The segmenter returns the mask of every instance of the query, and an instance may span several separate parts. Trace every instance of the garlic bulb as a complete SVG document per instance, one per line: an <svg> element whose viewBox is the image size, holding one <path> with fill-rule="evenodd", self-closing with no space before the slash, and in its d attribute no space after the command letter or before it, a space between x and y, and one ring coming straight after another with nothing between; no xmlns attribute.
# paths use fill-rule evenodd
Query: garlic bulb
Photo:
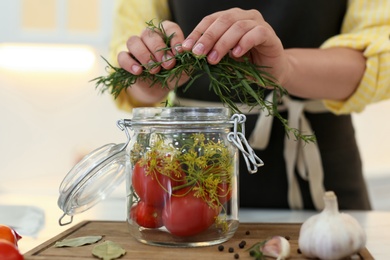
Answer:
<svg viewBox="0 0 390 260"><path fill-rule="evenodd" d="M336 195L333 191L327 191L324 196L325 207L322 212L307 219L301 226L299 237L299 248L306 257L323 259L328 260L341 259L352 255L365 247L366 239L366 234L356 219L348 214L340 213L338 209L338 203Z"/></svg>

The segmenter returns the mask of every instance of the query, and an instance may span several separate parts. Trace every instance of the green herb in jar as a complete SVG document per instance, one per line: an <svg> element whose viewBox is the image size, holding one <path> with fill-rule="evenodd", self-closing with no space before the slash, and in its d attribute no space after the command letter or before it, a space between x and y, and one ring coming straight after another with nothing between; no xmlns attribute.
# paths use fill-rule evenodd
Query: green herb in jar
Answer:
<svg viewBox="0 0 390 260"><path fill-rule="evenodd" d="M151 219L146 215L137 214L139 222L134 216L133 220L143 227L159 227L158 223L163 222L169 232L178 236L188 236L196 234L206 229L213 224L223 232L228 230L227 210L226 205L231 199L233 191L234 160L233 151L228 148L219 133L196 133L172 133L165 134L159 133L148 133L149 137L144 136L138 139L138 148L130 151L131 155L133 168L132 175L133 205L130 209L135 209L141 203L152 206L150 212L154 212ZM175 214L177 208L181 210L186 219L185 223L191 224L191 228L186 229L185 225L176 224L183 220L179 214ZM198 212L206 212L202 218L198 217ZM163 215L160 221L159 215ZM193 215L194 219L190 220Z"/></svg>

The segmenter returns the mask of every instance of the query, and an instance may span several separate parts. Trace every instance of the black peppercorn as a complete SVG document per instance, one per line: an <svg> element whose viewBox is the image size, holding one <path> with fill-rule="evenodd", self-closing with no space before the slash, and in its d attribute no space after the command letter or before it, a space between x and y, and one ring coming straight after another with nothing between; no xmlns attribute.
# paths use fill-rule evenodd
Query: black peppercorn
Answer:
<svg viewBox="0 0 390 260"><path fill-rule="evenodd" d="M234 248L233 247L229 247L229 250L228 248L229 253L233 253L234 252Z"/></svg>
<svg viewBox="0 0 390 260"><path fill-rule="evenodd" d="M237 252L234 256L235 259L239 259L239 254Z"/></svg>
<svg viewBox="0 0 390 260"><path fill-rule="evenodd" d="M246 231L245 235L246 233L246 235L250 235L250 231Z"/></svg>
<svg viewBox="0 0 390 260"><path fill-rule="evenodd" d="M224 246L223 245L219 245L218 248L219 251L223 251L224 250Z"/></svg>
<svg viewBox="0 0 390 260"><path fill-rule="evenodd" d="M239 248L241 248L241 249L245 247L246 243L247 242L243 240L243 242L242 240L239 244Z"/></svg>

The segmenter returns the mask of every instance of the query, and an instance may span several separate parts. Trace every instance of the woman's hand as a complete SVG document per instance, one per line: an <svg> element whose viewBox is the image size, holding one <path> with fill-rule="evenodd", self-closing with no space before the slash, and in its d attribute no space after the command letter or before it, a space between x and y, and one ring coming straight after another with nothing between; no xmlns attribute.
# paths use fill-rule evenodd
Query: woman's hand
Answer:
<svg viewBox="0 0 390 260"><path fill-rule="evenodd" d="M167 48L167 46L159 33L148 28L144 30L140 36L132 36L128 39L127 44L128 52L121 52L118 56L118 64L124 69L135 75L141 74L143 70L148 69L151 74L157 74L162 68L167 69L171 69L176 65L176 61L174 58L175 53L181 51L181 43L183 42L184 38L183 32L177 24L169 21L164 21L162 25L167 35L175 34L170 41L171 50L163 51L161 50ZM162 100L175 85L177 79L172 79L171 84L168 89L157 85L150 87L150 82L144 81L139 81L127 90L130 96L136 97L137 101L146 105L151 105ZM189 78L186 74L180 76L179 85L184 84Z"/></svg>
<svg viewBox="0 0 390 260"><path fill-rule="evenodd" d="M282 43L272 28L263 18L260 12L256 10L243 10L238 8L234 8L225 11L217 12L205 17L185 40L182 45L183 50L192 52L198 55L207 55L208 62L211 64L217 64L227 53L233 57L238 59L246 54L254 64L270 67L269 71L280 83L284 81L285 72L288 65L286 56L283 49Z"/></svg>

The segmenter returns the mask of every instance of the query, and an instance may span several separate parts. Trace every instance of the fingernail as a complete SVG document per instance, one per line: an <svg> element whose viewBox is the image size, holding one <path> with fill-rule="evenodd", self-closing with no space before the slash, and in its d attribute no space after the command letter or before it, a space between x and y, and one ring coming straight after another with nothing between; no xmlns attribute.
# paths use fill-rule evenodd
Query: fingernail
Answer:
<svg viewBox="0 0 390 260"><path fill-rule="evenodd" d="M167 54L165 55L164 55L162 59L165 65L170 65L173 61L173 57L171 55Z"/></svg>
<svg viewBox="0 0 390 260"><path fill-rule="evenodd" d="M155 61L151 60L145 65L145 66L148 72L153 73L157 72L159 69L159 63L158 65Z"/></svg>
<svg viewBox="0 0 390 260"><path fill-rule="evenodd" d="M188 50L191 49L194 43L195 42L191 39L188 39L184 41L182 45L183 48Z"/></svg>
<svg viewBox="0 0 390 260"><path fill-rule="evenodd" d="M134 74L138 74L140 72L141 68L139 65L132 65L131 69Z"/></svg>
<svg viewBox="0 0 390 260"><path fill-rule="evenodd" d="M201 43L197 43L192 50L193 53L197 55L202 55L204 51L204 45Z"/></svg>
<svg viewBox="0 0 390 260"><path fill-rule="evenodd" d="M232 51L232 54L235 56L240 56L241 54L242 48L240 46L236 46Z"/></svg>
<svg viewBox="0 0 390 260"><path fill-rule="evenodd" d="M180 53L183 51L182 45L181 44L177 44L174 46L175 54L179 54Z"/></svg>
<svg viewBox="0 0 390 260"><path fill-rule="evenodd" d="M209 61L213 62L217 61L218 57L218 54L216 50L211 51L208 55L208 57Z"/></svg>
<svg viewBox="0 0 390 260"><path fill-rule="evenodd" d="M152 60L150 60L146 65L147 69L150 69L148 70L153 69L154 65L155 67L155 62Z"/></svg>

